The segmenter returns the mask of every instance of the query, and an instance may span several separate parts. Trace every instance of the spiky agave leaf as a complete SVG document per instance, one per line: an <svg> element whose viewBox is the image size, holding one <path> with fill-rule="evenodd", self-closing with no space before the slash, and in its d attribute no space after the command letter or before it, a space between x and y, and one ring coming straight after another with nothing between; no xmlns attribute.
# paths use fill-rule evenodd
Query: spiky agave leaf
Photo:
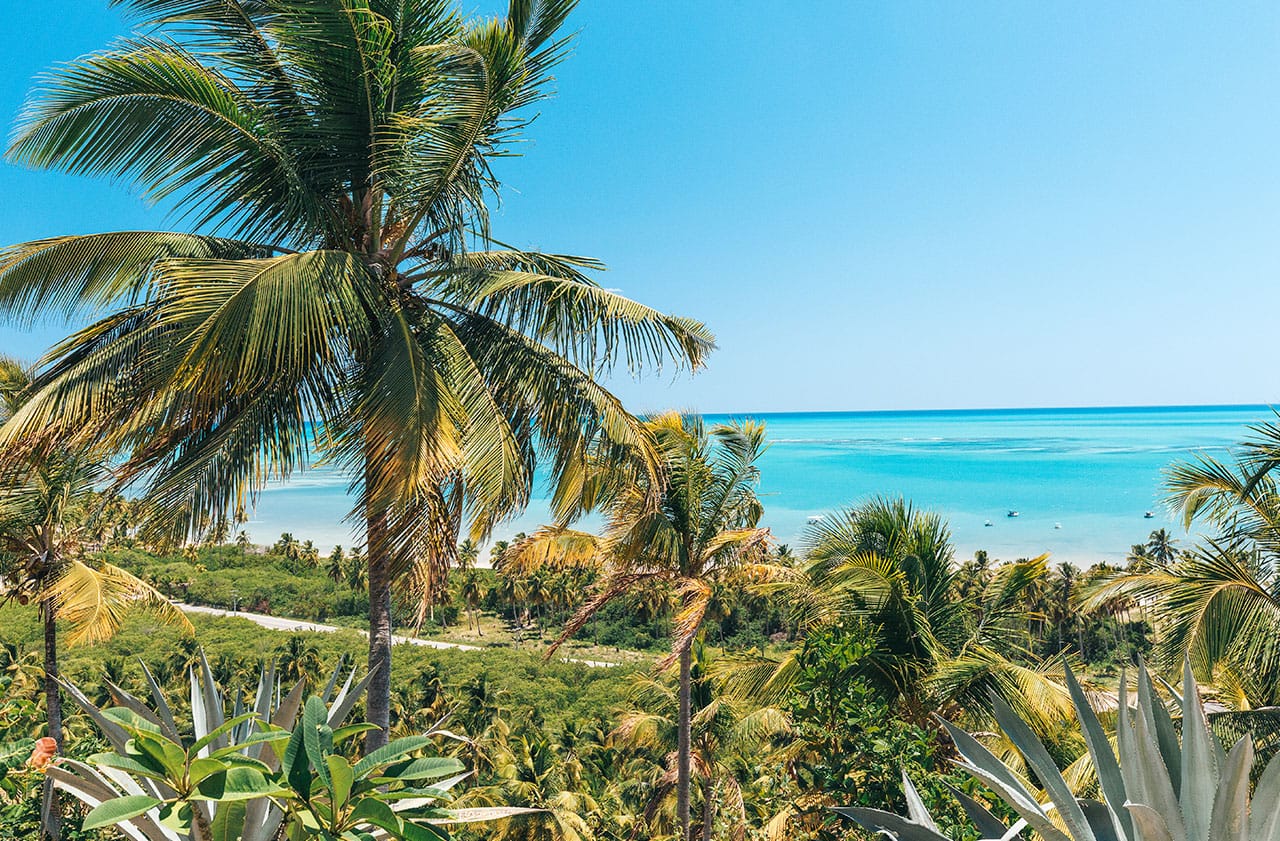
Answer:
<svg viewBox="0 0 1280 841"><path fill-rule="evenodd" d="M1180 740L1172 728L1163 700L1156 694L1145 665L1139 666L1137 706L1130 711L1127 682L1122 675L1115 750L1068 667L1065 673L1102 791L1103 801L1076 798L1031 728L1002 701L993 702L1001 729L1015 742L1049 795L1049 803L1040 803L1033 789L970 734L944 721L962 758L961 767L992 789L1042 837L1059 841L1216 841L1227 839L1275 841L1280 833L1280 812L1274 799L1280 790L1280 760L1273 759L1263 771L1250 800L1250 778L1254 760L1253 738L1245 735L1225 755L1205 716L1190 662L1185 661L1181 696L1175 696L1183 712ZM909 819L865 809L836 809L871 830L890 831L902 837L928 837L928 814L909 782L905 783L911 814ZM1000 832L1000 825L962 799L963 804L985 836ZM1173 785L1170 764L1176 765L1181 788ZM1162 746L1160 732L1168 728L1172 741Z"/></svg>

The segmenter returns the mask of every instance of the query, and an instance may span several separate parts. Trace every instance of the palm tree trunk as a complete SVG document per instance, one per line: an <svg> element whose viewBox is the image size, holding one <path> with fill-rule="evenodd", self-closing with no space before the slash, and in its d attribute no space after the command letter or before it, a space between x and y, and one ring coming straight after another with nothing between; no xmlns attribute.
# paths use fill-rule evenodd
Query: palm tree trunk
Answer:
<svg viewBox="0 0 1280 841"><path fill-rule="evenodd" d="M704 798L702 814L702 841L711 841L714 818L715 796L715 779L708 779L704 786Z"/></svg>
<svg viewBox="0 0 1280 841"><path fill-rule="evenodd" d="M691 700L691 646L686 646L680 653L678 744L677 817L681 832L680 838L684 841L690 839L690 816Z"/></svg>
<svg viewBox="0 0 1280 841"><path fill-rule="evenodd" d="M378 512L367 515L366 529L369 600L369 644L368 669L373 676L368 687L366 699L366 719L378 728L367 732L365 739L366 753L385 745L389 738L391 670L391 636L390 571L385 539L386 513Z"/></svg>
<svg viewBox="0 0 1280 841"><path fill-rule="evenodd" d="M48 735L56 741L58 753L62 753L63 741L63 722L60 689L57 680L59 676L57 649L56 620L53 604L47 600L41 604L44 620L44 684L48 722ZM43 782L42 801L42 824L45 837L54 841L60 839L61 811L58 793L53 787L53 780L46 776Z"/></svg>

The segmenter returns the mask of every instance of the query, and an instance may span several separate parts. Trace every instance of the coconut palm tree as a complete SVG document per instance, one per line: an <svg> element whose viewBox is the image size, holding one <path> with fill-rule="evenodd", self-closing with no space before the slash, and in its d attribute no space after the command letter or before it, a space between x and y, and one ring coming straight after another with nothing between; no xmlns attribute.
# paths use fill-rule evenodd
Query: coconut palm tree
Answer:
<svg viewBox="0 0 1280 841"><path fill-rule="evenodd" d="M44 649L44 689L49 735L61 747L63 738L57 624L60 619L68 625L67 642L71 646L110 639L130 612L148 612L162 621L193 630L186 617L159 592L125 570L91 557L85 549L95 532L101 497L95 489L110 476L104 463L64 446L52 446L42 449L0 453L0 595L23 603L37 602L43 621ZM0 358L0 421L21 412L29 389L25 368L9 358ZM50 786L46 785L46 806L51 808L45 831L55 839L59 833L59 821Z"/></svg>
<svg viewBox="0 0 1280 841"><path fill-rule="evenodd" d="M344 583L346 576L346 567L348 559L341 545L336 545L328 556L325 571L327 576L336 583L340 584Z"/></svg>
<svg viewBox="0 0 1280 841"><path fill-rule="evenodd" d="M728 809L728 820L734 828L733 838L746 832L746 816L742 789L732 766L735 759L759 746L766 737L787 732L786 714L768 707L758 709L723 691L713 678L713 660L700 638L692 645L691 692L692 723L691 744L693 774L702 796L700 823L702 841L709 841L719 812ZM630 698L630 707L624 711L612 737L616 744L634 750L643 750L661 757L664 766L654 781L644 817L651 823L669 800L677 782L679 688L658 676L642 675L636 677Z"/></svg>
<svg viewBox="0 0 1280 841"><path fill-rule="evenodd" d="M855 622L866 626L872 650L859 673L907 720L927 727L935 712L951 715L980 714L991 709L990 693L994 691L1047 733L1057 718L1070 712L1070 698L1049 664L1038 662L1031 652L1026 601L1048 574L1045 557L1000 565L989 572L980 592L961 598L962 568L954 563L949 528L937 514L918 510L904 498L876 498L839 512L809 526L802 540L809 560L804 567L761 567L754 590L786 606L796 627L805 633ZM765 704L776 704L793 684L802 647L776 660L763 658L741 664L733 681L734 689Z"/></svg>
<svg viewBox="0 0 1280 841"><path fill-rule="evenodd" d="M496 784L472 789L457 801L460 806L479 805L485 806L516 805L541 809L540 813L504 821L493 836L499 841L587 841L593 836L584 817L599 808L591 796L574 786L568 774L569 767L557 746L544 733L509 738L495 763L498 780Z"/></svg>
<svg viewBox="0 0 1280 841"><path fill-rule="evenodd" d="M1275 456L1274 424L1259 426L1230 463L1206 456L1174 465L1167 474L1171 506L1188 529L1200 522L1208 533L1195 548L1155 565L1118 572L1091 588L1086 607L1120 600L1147 612L1157 626L1156 656L1161 666L1175 670L1188 657L1201 680L1216 682L1239 709L1280 702L1280 596L1280 489L1267 459Z"/></svg>
<svg viewBox="0 0 1280 841"><path fill-rule="evenodd" d="M1148 553L1156 563L1161 565L1171 563L1177 555L1177 540L1171 537L1166 528L1151 531L1147 544Z"/></svg>
<svg viewBox="0 0 1280 841"><path fill-rule="evenodd" d="M478 636L483 636L480 626L478 611L479 607L483 602L487 592L477 572L473 569L468 569L460 585L459 595L470 615Z"/></svg>
<svg viewBox="0 0 1280 841"><path fill-rule="evenodd" d="M319 649L315 642L300 634L291 635L284 645L278 648L276 652L279 674L286 685L291 685L304 680L310 687L315 685L316 677L324 668Z"/></svg>
<svg viewBox="0 0 1280 841"><path fill-rule="evenodd" d="M624 595L670 587L678 594L679 606L673 621L672 649L663 666L679 661L679 738L677 762L677 819L684 839L689 833L691 690L692 647L713 597L713 584L745 563L754 562L766 555L771 538L768 529L757 527L763 508L755 492L759 479L758 461L765 449L765 425L751 420L707 427L700 417L668 413L649 418L645 424L657 447L662 467L660 476L616 460L612 453L595 451L587 466L581 503L569 515L593 508L602 512L606 524L600 537L560 525L544 528L510 548L504 558L504 571L597 566L602 572L595 591L570 620L548 654L583 627L603 606Z"/></svg>
<svg viewBox="0 0 1280 841"><path fill-rule="evenodd" d="M121 453L119 477L144 489L151 503L141 531L151 540L179 542L221 520L239 521L267 482L287 478L321 457L345 472L356 494L352 517L364 530L370 599L368 718L379 727L366 736L371 750L386 740L390 696L391 586L409 577L444 576L463 519L476 539L523 506L531 492L535 457L545 454L561 496L577 487L575 465L595 438L644 451L643 429L594 378L611 363L623 360L633 371L672 360L697 368L714 342L701 323L660 314L596 283L594 259L524 252L493 239L486 204L501 187L490 164L511 153L569 43L558 34L574 0L511 0L506 16L469 22L448 3L422 0L118 0L138 21L140 34L54 70L43 79L24 112L8 157L25 165L120 179L180 212L189 230L117 232L43 239L0 250L0 310L26 321L58 312L99 318L49 352L30 400L5 429L4 441L65 439Z"/></svg>

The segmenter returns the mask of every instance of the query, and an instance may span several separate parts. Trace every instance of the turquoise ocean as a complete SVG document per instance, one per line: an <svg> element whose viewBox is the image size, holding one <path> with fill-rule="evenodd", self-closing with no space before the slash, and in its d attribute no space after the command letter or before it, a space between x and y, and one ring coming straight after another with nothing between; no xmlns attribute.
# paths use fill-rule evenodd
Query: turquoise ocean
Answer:
<svg viewBox="0 0 1280 841"><path fill-rule="evenodd" d="M808 520L875 495L903 495L921 507L941 512L949 521L960 558L980 549L1005 560L1051 552L1054 559L1083 563L1122 559L1132 543L1144 541L1151 530L1167 526L1183 541L1188 537L1163 507L1163 471L1173 462L1203 453L1221 457L1247 434L1247 426L1276 417L1268 406L1165 407L808 413L768 413L750 416L766 422L771 446L761 464L765 522L781 542L799 543ZM285 530L324 547L359 544L344 519L351 506L345 477L317 468L265 491L246 529L256 543L270 543ZM548 519L545 498L536 498L525 515L499 529L497 538L532 530ZM712 423L731 416L707 416Z"/></svg>

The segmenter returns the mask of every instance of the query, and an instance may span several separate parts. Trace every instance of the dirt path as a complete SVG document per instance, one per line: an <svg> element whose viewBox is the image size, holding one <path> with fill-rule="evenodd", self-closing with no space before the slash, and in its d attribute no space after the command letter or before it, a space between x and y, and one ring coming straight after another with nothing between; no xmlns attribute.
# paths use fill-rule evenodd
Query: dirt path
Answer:
<svg viewBox="0 0 1280 841"><path fill-rule="evenodd" d="M243 611L235 612L211 607L177 603L182 610L189 613L246 619L268 629L292 632L313 632L330 633L345 630L355 630L364 635L366 632L353 629ZM484 651L483 647L465 644L396 635L393 638L393 644L407 644L439 649L454 649L468 651ZM613 662L572 658L561 658L567 662L578 663L591 667L612 667L620 664Z"/></svg>

